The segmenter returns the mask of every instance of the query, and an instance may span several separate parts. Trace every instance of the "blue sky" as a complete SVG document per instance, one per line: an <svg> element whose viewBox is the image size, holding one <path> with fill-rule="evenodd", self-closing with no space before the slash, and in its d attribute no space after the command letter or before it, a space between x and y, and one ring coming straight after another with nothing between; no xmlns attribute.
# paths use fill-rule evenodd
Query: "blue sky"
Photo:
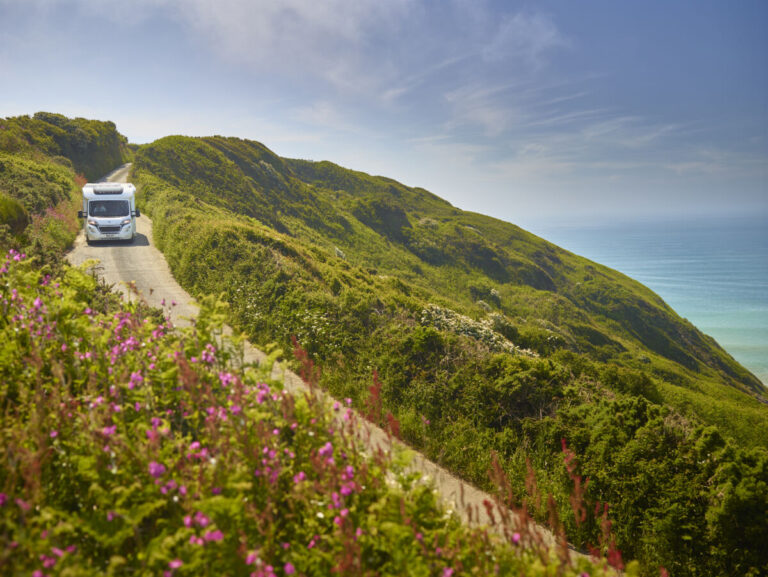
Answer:
<svg viewBox="0 0 768 577"><path fill-rule="evenodd" d="M596 220L606 216L625 218L768 213L768 2L743 0L736 2L680 2L417 0L0 0L0 117L45 111L112 120L132 142L143 143L168 134L228 135L259 140L282 156L327 160L431 190L461 208L489 214L524 226L545 220Z"/></svg>

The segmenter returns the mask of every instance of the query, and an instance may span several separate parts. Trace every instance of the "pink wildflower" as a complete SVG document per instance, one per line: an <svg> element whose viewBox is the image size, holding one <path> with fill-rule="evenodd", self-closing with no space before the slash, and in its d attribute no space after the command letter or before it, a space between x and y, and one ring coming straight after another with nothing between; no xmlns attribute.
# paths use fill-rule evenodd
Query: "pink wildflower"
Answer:
<svg viewBox="0 0 768 577"><path fill-rule="evenodd" d="M163 464L153 461L149 463L149 471L150 475L157 478L161 476L166 472L166 468Z"/></svg>
<svg viewBox="0 0 768 577"><path fill-rule="evenodd" d="M212 542L217 542L223 540L224 536L221 531L217 529L218 530L207 532L204 536L205 541Z"/></svg>
<svg viewBox="0 0 768 577"><path fill-rule="evenodd" d="M194 520L197 525L203 528L208 526L210 523L210 519L203 513L199 511L195 513Z"/></svg>
<svg viewBox="0 0 768 577"><path fill-rule="evenodd" d="M284 566L284 571L286 575L291 575L295 573L295 569L293 565L289 562L287 562Z"/></svg>
<svg viewBox="0 0 768 577"><path fill-rule="evenodd" d="M183 566L183 561L179 559L175 559L175 560L169 562L169 568L173 570L177 569Z"/></svg>
<svg viewBox="0 0 768 577"><path fill-rule="evenodd" d="M143 381L143 377L140 373L136 372L132 372L130 378L129 384L128 385L129 389L132 389L136 386L140 386Z"/></svg>

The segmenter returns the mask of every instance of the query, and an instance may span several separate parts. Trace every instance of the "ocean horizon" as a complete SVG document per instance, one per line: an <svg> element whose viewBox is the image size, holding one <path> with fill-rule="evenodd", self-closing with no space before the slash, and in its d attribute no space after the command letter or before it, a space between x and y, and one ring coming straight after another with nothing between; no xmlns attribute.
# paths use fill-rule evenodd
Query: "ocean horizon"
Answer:
<svg viewBox="0 0 768 577"><path fill-rule="evenodd" d="M711 336L733 357L768 386L768 217L760 217L696 218L672 220L643 220L603 223L537 223L528 230L569 251L619 271L642 283L655 292L681 316L687 319L703 332Z"/></svg>

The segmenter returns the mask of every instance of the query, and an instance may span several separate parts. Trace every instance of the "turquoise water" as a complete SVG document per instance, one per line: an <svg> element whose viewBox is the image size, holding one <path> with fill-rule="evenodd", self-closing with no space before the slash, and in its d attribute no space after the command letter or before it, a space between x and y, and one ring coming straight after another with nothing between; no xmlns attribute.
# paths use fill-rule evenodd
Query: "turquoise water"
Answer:
<svg viewBox="0 0 768 577"><path fill-rule="evenodd" d="M542 224L531 228L533 232L570 251L620 271L644 284L656 292L679 314L710 335L737 360L768 385L768 218L743 218L676 222L636 222L607 225L566 225Z"/></svg>

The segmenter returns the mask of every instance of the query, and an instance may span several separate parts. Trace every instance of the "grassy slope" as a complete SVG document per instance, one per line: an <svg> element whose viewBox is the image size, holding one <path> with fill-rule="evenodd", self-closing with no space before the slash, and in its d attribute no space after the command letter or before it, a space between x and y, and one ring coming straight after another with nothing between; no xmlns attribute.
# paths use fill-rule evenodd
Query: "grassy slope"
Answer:
<svg viewBox="0 0 768 577"><path fill-rule="evenodd" d="M450 299L451 305L472 316L482 315L474 297L493 288L499 293L498 311L527 325L549 326L568 349L635 369L650 368L661 384L667 400L691 403L699 396L716 398L727 421L732 411L752 407L756 411L744 428L766 426L761 405L720 385L765 396L763 385L712 340L679 316L649 289L617 272L563 250L511 224L478 214L463 212L423 190L408 188L391 180L346 170L327 162L318 163L280 159L258 143L233 139L214 138L205 140L175 139L145 150L138 165L193 194L196 198L236 213L252 216L270 227L331 254L335 246L341 248L349 264L376 269L377 274L392 275L420 289L426 297ZM717 408L706 413L717 419Z"/></svg>
<svg viewBox="0 0 768 577"><path fill-rule="evenodd" d="M49 113L37 113L34 117L24 116L0 119L0 247L14 246L18 248L33 249L39 256L55 260L56 254L71 244L80 225L76 218L76 211L80 201L80 189L87 178L94 180L123 163L128 155L124 137L117 132L113 123L78 118L72 119Z"/></svg>
<svg viewBox="0 0 768 577"><path fill-rule="evenodd" d="M379 369L382 384L374 396L398 419L402 436L459 473L483 484L493 450L500 454L518 495L525 493L525 460L532 462L539 484L552 491L566 511L569 478L562 467L551 464L563 437L575 448L590 479L589 496L612 503L622 547L651 565L662 563L682 574L698 574L700 569L731 574L767 563L746 538L732 536L729 514L758 535L766 522L747 513L766 509L765 500L750 501L768 481L764 447L768 436L768 411L757 397L763 394L760 383L706 336L678 316L647 288L616 272L562 250L506 222L458 210L426 191L323 163L280 159L260 144L237 139L168 137L138 150L134 169L155 224L155 235L179 281L196 294L225 291L237 323L258 342L278 341L287 346L291 334L324 366L323 383L339 396L348 396L365 407L372 369ZM568 527L573 539L594 542L597 519ZM509 342L537 353L539 358L503 353ZM735 538L742 554L732 556L724 545Z"/></svg>

